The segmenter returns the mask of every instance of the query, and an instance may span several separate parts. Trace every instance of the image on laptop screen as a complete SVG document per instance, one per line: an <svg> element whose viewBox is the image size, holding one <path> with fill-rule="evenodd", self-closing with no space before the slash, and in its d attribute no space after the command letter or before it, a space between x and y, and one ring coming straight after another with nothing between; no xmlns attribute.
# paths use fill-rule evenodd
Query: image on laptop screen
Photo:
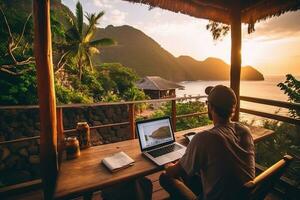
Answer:
<svg viewBox="0 0 300 200"><path fill-rule="evenodd" d="M170 123L170 121L167 117L166 119L162 119L141 123L137 124L138 133L139 135L142 149L148 148L174 140Z"/></svg>

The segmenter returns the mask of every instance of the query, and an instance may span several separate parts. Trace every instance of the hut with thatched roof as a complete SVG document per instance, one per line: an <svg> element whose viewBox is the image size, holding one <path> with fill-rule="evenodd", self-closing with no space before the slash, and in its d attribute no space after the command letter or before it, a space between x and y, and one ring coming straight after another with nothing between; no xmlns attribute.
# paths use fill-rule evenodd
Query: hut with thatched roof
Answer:
<svg viewBox="0 0 300 200"><path fill-rule="evenodd" d="M146 76L137 83L137 87L140 89L142 89L145 93L147 95L152 99L168 98L175 97L176 97L176 89L184 89L184 86L178 84L174 82L164 79L159 76Z"/></svg>

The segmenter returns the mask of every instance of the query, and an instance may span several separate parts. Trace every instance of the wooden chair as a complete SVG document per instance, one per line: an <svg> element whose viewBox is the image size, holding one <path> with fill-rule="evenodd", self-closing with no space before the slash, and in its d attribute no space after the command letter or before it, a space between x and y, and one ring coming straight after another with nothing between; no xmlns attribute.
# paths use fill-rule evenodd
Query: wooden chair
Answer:
<svg viewBox="0 0 300 200"><path fill-rule="evenodd" d="M263 200L270 191L274 185L276 181L280 178L293 159L293 157L288 155L285 155L282 159L263 172L259 175L253 180L248 182L244 185L243 190L244 195L242 196L246 196L246 199L253 200Z"/></svg>

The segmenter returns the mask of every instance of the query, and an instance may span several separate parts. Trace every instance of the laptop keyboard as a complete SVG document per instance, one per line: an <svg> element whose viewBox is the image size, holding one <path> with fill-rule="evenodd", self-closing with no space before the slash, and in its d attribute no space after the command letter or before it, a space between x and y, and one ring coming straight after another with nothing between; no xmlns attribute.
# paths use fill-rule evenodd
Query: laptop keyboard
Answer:
<svg viewBox="0 0 300 200"><path fill-rule="evenodd" d="M151 155L151 156L155 158L168 153L181 149L182 147L174 143L174 144L169 145L152 151L147 152Z"/></svg>

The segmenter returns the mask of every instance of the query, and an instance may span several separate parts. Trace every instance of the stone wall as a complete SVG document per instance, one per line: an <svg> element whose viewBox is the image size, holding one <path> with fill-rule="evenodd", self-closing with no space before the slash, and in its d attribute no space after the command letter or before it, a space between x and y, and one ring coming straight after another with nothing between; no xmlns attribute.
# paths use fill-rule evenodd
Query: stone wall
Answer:
<svg viewBox="0 0 300 200"><path fill-rule="evenodd" d="M0 166L0 187L7 186L5 185L10 185L27 181L34 179L40 178L39 162L40 164L39 149L39 140L33 140L31 141L27 141L10 144L0 146L0 159L1 157Z"/></svg>
<svg viewBox="0 0 300 200"><path fill-rule="evenodd" d="M3 145L0 145L0 187L1 187L39 178L40 177L39 166L39 139ZM63 122L65 130L71 129L75 129L77 122L86 121L90 126L96 126L100 125L124 122L128 121L128 105L114 105L110 106L85 107L75 108L63 108ZM6 110L0 110L0 141L5 141L29 137L38 136L40 132L39 111L38 109L8 109ZM107 128L91 129L91 137L92 145L98 145L126 140L130 138L130 130L129 125L123 125Z"/></svg>
<svg viewBox="0 0 300 200"><path fill-rule="evenodd" d="M83 121L84 122L88 122L89 126L96 126L115 123L126 122L128 121L128 105L116 105L112 106L87 107L83 108L66 108L63 110L64 122L64 130L71 129L75 129L77 122ZM116 142L124 140L129 139L130 133L129 125L123 125L121 126L116 126L109 128L103 128L95 129L91 130L91 140L93 145L105 144L107 143Z"/></svg>

